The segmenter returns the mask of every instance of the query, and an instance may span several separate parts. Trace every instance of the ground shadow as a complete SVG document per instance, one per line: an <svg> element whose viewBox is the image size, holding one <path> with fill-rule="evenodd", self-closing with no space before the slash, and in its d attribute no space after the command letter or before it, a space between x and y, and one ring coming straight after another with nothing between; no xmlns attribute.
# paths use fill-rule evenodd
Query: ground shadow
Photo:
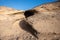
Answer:
<svg viewBox="0 0 60 40"><path fill-rule="evenodd" d="M35 37L38 38L37 36L38 32L31 26L33 25L31 25L27 22L25 20L21 20L23 21L20 21L19 25L21 26L19 27L26 31L30 33Z"/></svg>

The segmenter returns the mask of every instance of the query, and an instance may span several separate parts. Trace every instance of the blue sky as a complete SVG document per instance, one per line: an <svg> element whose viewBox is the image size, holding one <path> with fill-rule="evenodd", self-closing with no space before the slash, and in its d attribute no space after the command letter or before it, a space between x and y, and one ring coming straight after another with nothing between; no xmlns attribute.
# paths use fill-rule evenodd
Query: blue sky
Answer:
<svg viewBox="0 0 60 40"><path fill-rule="evenodd" d="M38 5L40 5L44 3L45 3L49 2L47 3L52 2L57 0L0 0L0 6L5 6L9 7L20 10L27 10L32 8Z"/></svg>

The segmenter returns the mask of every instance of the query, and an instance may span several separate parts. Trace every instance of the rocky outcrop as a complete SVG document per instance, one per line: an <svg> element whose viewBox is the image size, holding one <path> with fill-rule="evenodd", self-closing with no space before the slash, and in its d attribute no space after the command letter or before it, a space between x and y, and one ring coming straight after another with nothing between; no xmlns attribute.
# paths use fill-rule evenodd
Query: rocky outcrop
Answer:
<svg viewBox="0 0 60 40"><path fill-rule="evenodd" d="M25 14L27 13L31 13L30 14L26 19L25 21L29 23L31 26L32 24L32 26L36 31L40 33L39 35L41 35L37 37L40 38L37 40L60 40L60 2L54 2L56 3L52 3L44 4L40 6L35 7L34 9L25 11ZM35 31L34 34L36 35L39 33L35 34ZM31 29L30 31L32 32ZM35 9L35 13L34 11ZM31 15L32 14L34 15ZM26 16L27 15L25 15L25 16Z"/></svg>
<svg viewBox="0 0 60 40"><path fill-rule="evenodd" d="M19 23L20 22L23 17L24 19L24 14L23 16L24 11L12 9L13 8L2 7L1 5L0 10L0 39L3 40L15 40L19 37L18 36L24 31L20 28Z"/></svg>
<svg viewBox="0 0 60 40"><path fill-rule="evenodd" d="M28 32L22 29L21 25L20 26L20 22L24 19L25 19L24 11L20 10L17 10L10 8L2 6L0 6L0 40L36 40L36 38ZM24 26L26 24L22 24ZM27 26L26 27L27 29Z"/></svg>
<svg viewBox="0 0 60 40"><path fill-rule="evenodd" d="M30 10L23 11L21 10L17 10L10 8L1 6L0 9L0 40L60 40L60 17L59 19L60 15L60 4L59 6L60 2L56 2L54 3L49 3L38 6Z"/></svg>
<svg viewBox="0 0 60 40"><path fill-rule="evenodd" d="M56 3L45 4L37 7L33 9L37 11L37 14L34 15L34 16L29 17L29 21L31 17L31 21L33 21L33 25L38 28L37 29L40 27L41 29L38 30L41 30L41 32L56 32L56 33L60 33L59 31L60 31L59 29L60 29L60 25L59 24L60 24L60 18L59 17L60 17L60 2L56 2ZM36 26L35 26L35 23L36 23ZM46 27L46 30L45 27ZM34 21L36 21L34 22ZM41 24L39 25L39 24ZM38 26L40 26L38 27ZM49 31L49 30L51 30ZM34 20L34 21L33 20ZM38 20L38 21L37 20ZM38 25L38 26L37 26ZM44 29L44 30L43 30Z"/></svg>

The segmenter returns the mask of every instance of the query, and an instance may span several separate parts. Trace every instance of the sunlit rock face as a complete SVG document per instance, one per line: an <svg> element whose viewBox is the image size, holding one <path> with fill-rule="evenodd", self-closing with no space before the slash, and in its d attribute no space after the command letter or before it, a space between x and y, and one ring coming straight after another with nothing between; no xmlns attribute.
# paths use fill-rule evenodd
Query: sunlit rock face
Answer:
<svg viewBox="0 0 60 40"><path fill-rule="evenodd" d="M24 18L25 20L24 12L26 11L21 10L17 10L15 9L2 6L0 6L0 40L35 40L36 38L28 32L22 29L20 23ZM26 24L23 23L22 25L24 26ZM28 27L27 25L26 28ZM29 27L29 29L30 29L30 28Z"/></svg>
<svg viewBox="0 0 60 40"><path fill-rule="evenodd" d="M18 12L22 12L24 10L18 10L11 8L3 6L0 6L0 14L12 14Z"/></svg>
<svg viewBox="0 0 60 40"><path fill-rule="evenodd" d="M39 40L60 40L60 2L52 2L54 3L49 3L38 6L32 9L33 12L31 12L35 14L30 16L29 15L26 19L26 23L27 21L31 26L32 24L32 27L36 30L38 30L36 31L41 33L39 37ZM26 13L32 10L28 10L24 12L26 12ZM35 13L34 11L35 9ZM37 12L36 13L36 11L37 11ZM25 16L26 16L26 15L25 14Z"/></svg>
<svg viewBox="0 0 60 40"><path fill-rule="evenodd" d="M60 2L55 2L53 3L47 3L36 7L30 10L22 11L24 10L17 10L12 8L1 6L0 7L0 40L60 40L60 4L59 6Z"/></svg>
<svg viewBox="0 0 60 40"><path fill-rule="evenodd" d="M54 33L52 32L59 33L60 33L60 2L57 2L55 3L43 4L43 5L35 7L34 10L38 11L36 12L38 13L34 13L36 14L32 16L27 18L28 20L29 22L30 20L32 24L35 29L36 29L40 32L50 32ZM35 28L35 27L36 27L37 28Z"/></svg>
<svg viewBox="0 0 60 40"><path fill-rule="evenodd" d="M54 3L48 3L35 7L34 9L38 11L45 12L49 12L56 11L60 10L60 2L54 2L56 3L52 2Z"/></svg>
<svg viewBox="0 0 60 40"><path fill-rule="evenodd" d="M0 39L3 40L16 40L19 35L24 31L20 28L19 23L20 22L23 17L24 19L24 14L23 16L24 11L18 10L17 10L10 8L2 6L0 8Z"/></svg>

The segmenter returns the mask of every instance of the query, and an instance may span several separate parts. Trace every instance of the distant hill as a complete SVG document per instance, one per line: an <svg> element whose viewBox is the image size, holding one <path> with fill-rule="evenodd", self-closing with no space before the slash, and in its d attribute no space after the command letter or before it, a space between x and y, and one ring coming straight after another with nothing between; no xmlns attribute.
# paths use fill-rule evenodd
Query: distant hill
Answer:
<svg viewBox="0 0 60 40"><path fill-rule="evenodd" d="M24 10L18 10L11 8L3 6L0 6L0 14L7 14L11 13L9 14L13 13L22 12Z"/></svg>

